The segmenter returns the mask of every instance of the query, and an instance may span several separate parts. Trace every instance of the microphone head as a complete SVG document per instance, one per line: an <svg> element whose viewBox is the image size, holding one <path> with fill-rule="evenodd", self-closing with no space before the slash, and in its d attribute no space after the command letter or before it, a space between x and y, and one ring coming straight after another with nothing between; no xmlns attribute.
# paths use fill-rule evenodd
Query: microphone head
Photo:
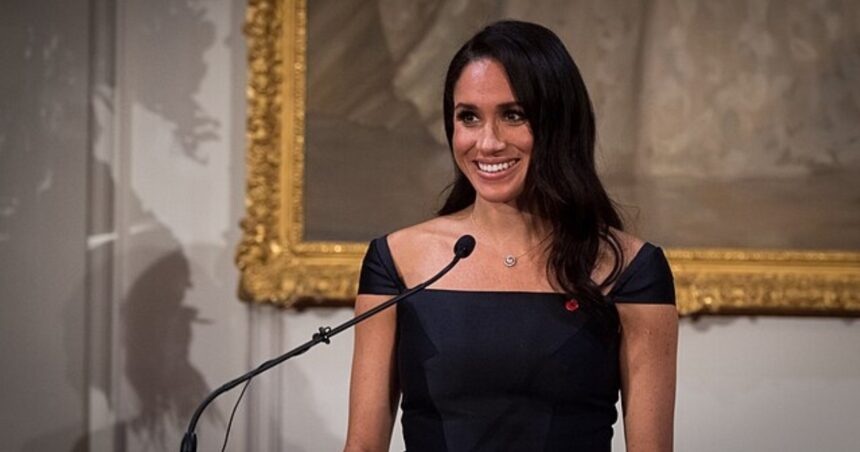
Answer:
<svg viewBox="0 0 860 452"><path fill-rule="evenodd" d="M476 245L476 241L473 236L469 235L462 235L457 241L454 247L454 252L457 257L461 258L465 258L469 256L473 251Z"/></svg>

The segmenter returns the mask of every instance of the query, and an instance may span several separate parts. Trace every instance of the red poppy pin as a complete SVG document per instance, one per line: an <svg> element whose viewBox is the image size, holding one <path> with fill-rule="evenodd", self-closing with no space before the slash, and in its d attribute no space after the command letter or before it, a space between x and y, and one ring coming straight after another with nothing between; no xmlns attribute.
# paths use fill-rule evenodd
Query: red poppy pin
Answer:
<svg viewBox="0 0 860 452"><path fill-rule="evenodd" d="M565 305L565 309L572 312L578 310L580 306L577 300L575 299L570 299L566 301Z"/></svg>

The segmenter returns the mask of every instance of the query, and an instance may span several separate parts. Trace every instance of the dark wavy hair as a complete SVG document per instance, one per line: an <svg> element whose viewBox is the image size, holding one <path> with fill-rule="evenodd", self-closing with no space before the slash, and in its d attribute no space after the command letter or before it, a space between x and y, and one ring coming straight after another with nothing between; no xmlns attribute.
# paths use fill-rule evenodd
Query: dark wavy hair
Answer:
<svg viewBox="0 0 860 452"><path fill-rule="evenodd" d="M623 251L611 228L623 231L623 222L597 175L595 164L595 121L592 105L579 70L561 40L551 30L536 24L517 21L500 21L487 26L468 41L452 58L445 81L443 103L445 128L451 152L454 126L454 88L464 68L473 61L487 59L498 61L505 69L514 94L524 111L533 135L533 149L523 191L518 201L520 208L540 218L551 227L552 233L548 249L547 271L554 283L569 296L577 299L583 309L593 314L607 326L617 326L617 313L603 295L602 290L618 278L623 264ZM474 203L476 191L455 163L455 177L439 215L455 213ZM607 244L614 255L614 265L608 278L600 283L594 282L590 277L601 250L601 244Z"/></svg>

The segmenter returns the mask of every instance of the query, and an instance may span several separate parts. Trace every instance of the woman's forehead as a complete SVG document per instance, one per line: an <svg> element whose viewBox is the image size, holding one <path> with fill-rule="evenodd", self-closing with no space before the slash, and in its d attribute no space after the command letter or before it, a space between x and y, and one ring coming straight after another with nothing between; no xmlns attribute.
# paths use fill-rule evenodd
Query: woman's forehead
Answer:
<svg viewBox="0 0 860 452"><path fill-rule="evenodd" d="M493 59L485 58L472 61L464 67L456 84L453 95L455 104L470 104L474 105L485 104L500 104L517 102L504 68L499 62Z"/></svg>

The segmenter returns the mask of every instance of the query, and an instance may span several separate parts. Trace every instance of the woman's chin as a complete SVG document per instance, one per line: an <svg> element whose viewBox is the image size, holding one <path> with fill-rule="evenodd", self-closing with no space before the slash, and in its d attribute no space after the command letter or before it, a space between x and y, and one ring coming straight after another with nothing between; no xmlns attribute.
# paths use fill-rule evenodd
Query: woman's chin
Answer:
<svg viewBox="0 0 860 452"><path fill-rule="evenodd" d="M510 204L515 202L522 190L506 189L501 190L497 188L491 189L485 189L477 188L476 193L478 198L485 202L503 204Z"/></svg>

